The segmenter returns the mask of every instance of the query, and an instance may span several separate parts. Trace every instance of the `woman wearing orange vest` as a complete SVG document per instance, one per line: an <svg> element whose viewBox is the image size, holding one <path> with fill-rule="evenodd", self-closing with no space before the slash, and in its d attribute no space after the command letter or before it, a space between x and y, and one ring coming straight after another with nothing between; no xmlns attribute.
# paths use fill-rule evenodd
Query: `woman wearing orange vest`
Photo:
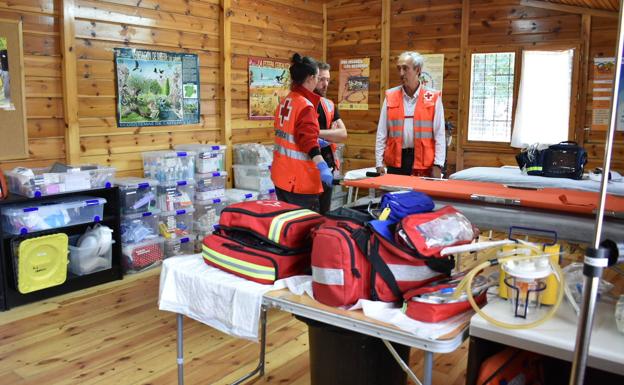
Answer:
<svg viewBox="0 0 624 385"><path fill-rule="evenodd" d="M271 169L272 180L276 187L276 192L278 199L304 207L319 212L319 196L323 191L323 184L331 186L333 179L332 171L322 157L318 142L319 134L318 116L316 112L321 98L313 92L318 82L318 64L314 59L307 57L302 57L297 53L292 56L292 64L289 69L291 78L291 92L280 103L276 111L274 123L275 133L274 160Z"/></svg>
<svg viewBox="0 0 624 385"><path fill-rule="evenodd" d="M381 110L377 133L375 154L377 172L385 173L384 163L388 173L409 175L441 177L446 154L446 143L444 123L444 114L440 92L425 88L420 82L420 76L423 64L423 59L421 55L415 52L404 52L399 57L397 66L403 85L386 90L386 97Z"/></svg>

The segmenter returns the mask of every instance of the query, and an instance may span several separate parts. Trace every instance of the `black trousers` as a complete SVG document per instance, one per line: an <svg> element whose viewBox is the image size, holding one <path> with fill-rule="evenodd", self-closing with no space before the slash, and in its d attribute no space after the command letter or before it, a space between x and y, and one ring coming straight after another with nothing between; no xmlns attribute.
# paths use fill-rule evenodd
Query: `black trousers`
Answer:
<svg viewBox="0 0 624 385"><path fill-rule="evenodd" d="M297 205L302 207L316 212L320 212L320 203L319 194L300 194L287 191L276 187L276 193L278 200Z"/></svg>
<svg viewBox="0 0 624 385"><path fill-rule="evenodd" d="M408 175L412 175L412 171L414 160L414 148L407 148L402 150L401 159L401 167L395 167L387 166L387 173L391 174Z"/></svg>

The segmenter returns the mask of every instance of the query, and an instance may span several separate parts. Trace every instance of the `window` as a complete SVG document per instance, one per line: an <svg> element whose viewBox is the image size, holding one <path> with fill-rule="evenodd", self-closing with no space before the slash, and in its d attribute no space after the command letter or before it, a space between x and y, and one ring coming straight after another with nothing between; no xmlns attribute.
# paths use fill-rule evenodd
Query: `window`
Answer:
<svg viewBox="0 0 624 385"><path fill-rule="evenodd" d="M470 98L468 132L468 141L509 142L511 135L513 102L515 53L511 52L504 52L500 53L481 53L472 55Z"/></svg>
<svg viewBox="0 0 624 385"><path fill-rule="evenodd" d="M525 147L534 143L549 144L557 143L568 139L568 134L570 114L570 102L572 82L573 49L560 51L522 51L522 70L511 146L516 147Z"/></svg>

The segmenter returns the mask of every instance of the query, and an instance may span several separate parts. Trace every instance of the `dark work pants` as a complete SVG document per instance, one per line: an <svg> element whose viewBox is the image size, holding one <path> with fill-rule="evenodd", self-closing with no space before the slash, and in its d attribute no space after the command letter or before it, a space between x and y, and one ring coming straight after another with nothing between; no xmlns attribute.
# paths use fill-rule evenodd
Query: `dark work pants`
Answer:
<svg viewBox="0 0 624 385"><path fill-rule="evenodd" d="M391 174L408 175L412 175L412 171L414 159L414 148L407 148L402 150L401 161L401 167L395 167L387 166L387 173Z"/></svg>
<svg viewBox="0 0 624 385"><path fill-rule="evenodd" d="M276 187L276 193L278 200L297 205L302 207L316 212L320 212L320 205L319 194L300 194L287 191Z"/></svg>

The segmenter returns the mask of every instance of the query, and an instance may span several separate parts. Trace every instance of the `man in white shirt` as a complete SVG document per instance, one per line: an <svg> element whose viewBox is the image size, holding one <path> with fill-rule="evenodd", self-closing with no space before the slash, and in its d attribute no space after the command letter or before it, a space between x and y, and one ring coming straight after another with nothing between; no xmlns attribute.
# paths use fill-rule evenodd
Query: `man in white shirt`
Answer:
<svg viewBox="0 0 624 385"><path fill-rule="evenodd" d="M376 160L376 168L379 173L387 172L396 174L441 177L446 155L446 146L444 112L440 92L422 87L419 80L423 65L423 58L419 53L407 51L402 53L398 59L397 66L403 85L386 90L386 97L382 106L377 130L375 156Z"/></svg>

